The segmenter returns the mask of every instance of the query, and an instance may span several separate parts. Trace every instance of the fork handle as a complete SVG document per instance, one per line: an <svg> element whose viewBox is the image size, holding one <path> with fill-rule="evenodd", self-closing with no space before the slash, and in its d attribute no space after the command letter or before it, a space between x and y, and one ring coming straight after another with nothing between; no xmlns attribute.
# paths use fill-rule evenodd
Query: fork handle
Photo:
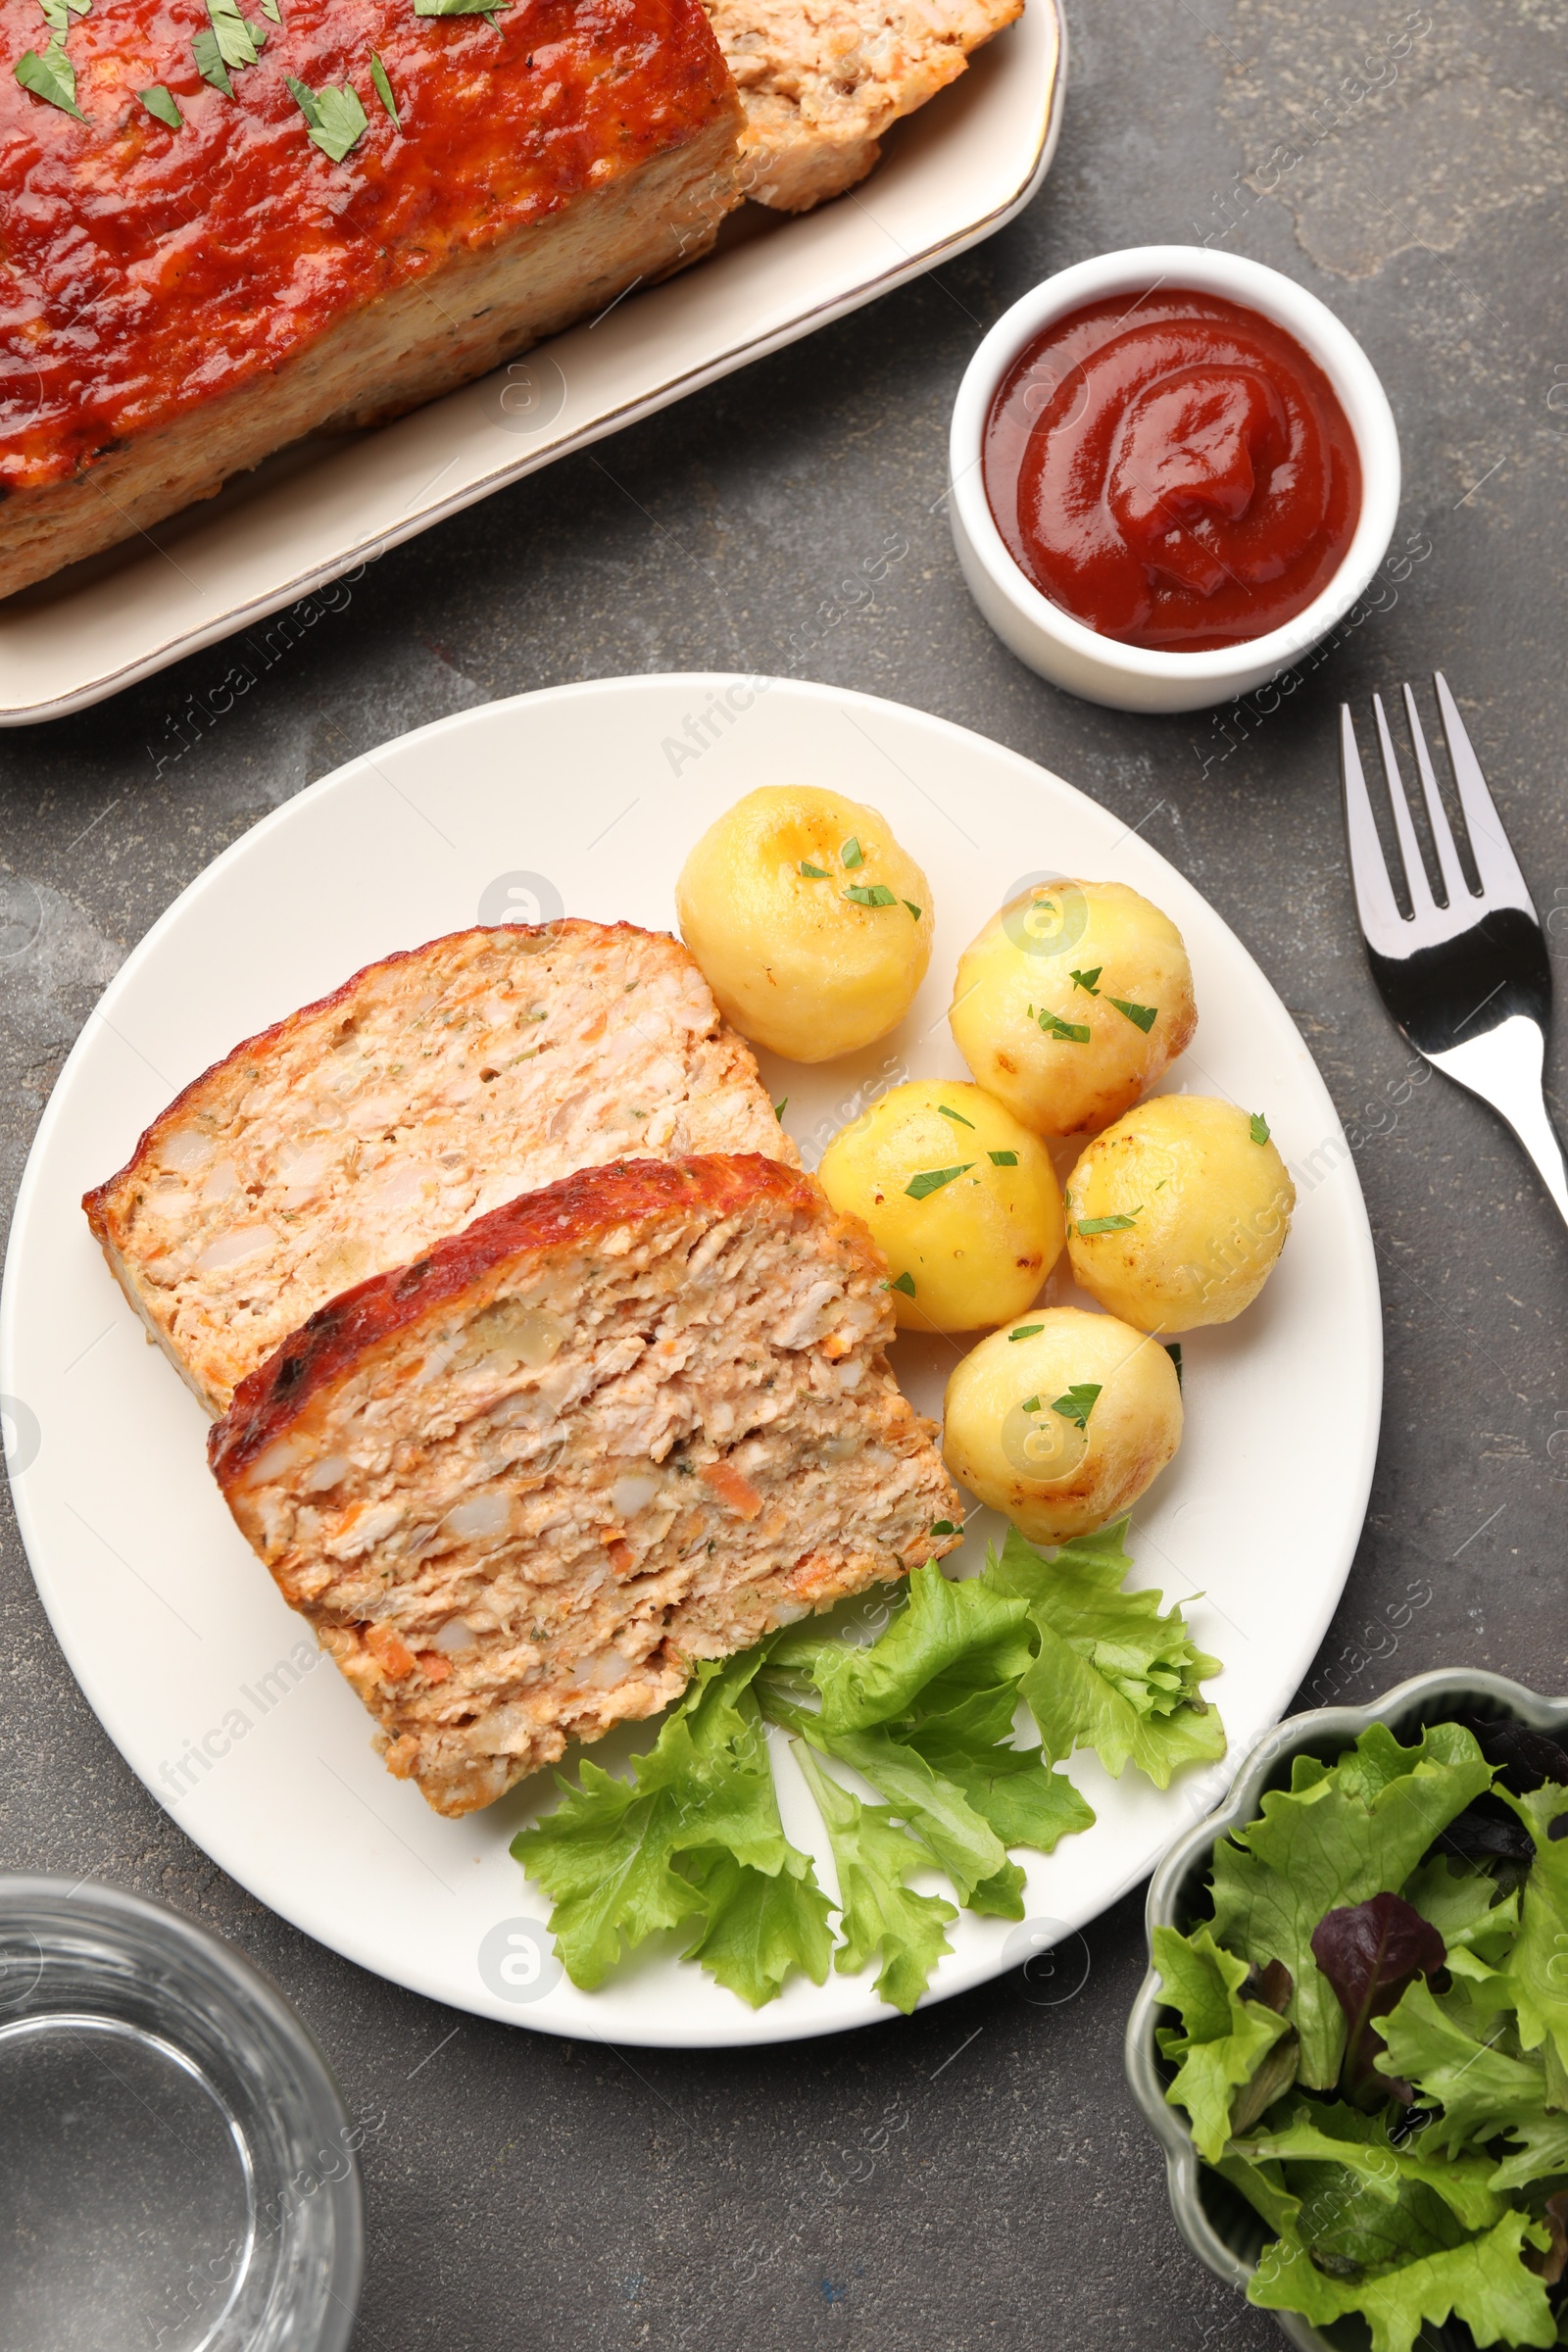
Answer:
<svg viewBox="0 0 1568 2352"><path fill-rule="evenodd" d="M1514 1132L1537 1168L1559 1212L1568 1223L1568 1170L1563 1148L1546 1110L1543 1087L1544 1038L1540 1024L1528 1015L1514 1012L1490 1032L1445 1051L1429 1053L1428 1057L1442 1072L1491 1103Z"/></svg>

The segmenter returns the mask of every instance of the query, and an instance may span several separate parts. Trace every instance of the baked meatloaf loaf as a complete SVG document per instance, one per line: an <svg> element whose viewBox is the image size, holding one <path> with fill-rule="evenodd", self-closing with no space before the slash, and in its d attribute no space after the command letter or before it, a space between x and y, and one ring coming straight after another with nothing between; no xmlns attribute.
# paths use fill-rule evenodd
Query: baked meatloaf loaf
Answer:
<svg viewBox="0 0 1568 2352"><path fill-rule="evenodd" d="M568 918L551 924L467 930L366 967L336 992L243 1044L184 1090L143 1135L128 1165L83 1200L91 1227L130 1301L210 1411L221 1411L239 1381L330 1298L406 1261L498 1204L587 1165L629 1153L673 1158L695 1152L760 1152L794 1164L798 1154L773 1114L750 1050L724 1023L689 951L663 934Z"/></svg>
<svg viewBox="0 0 1568 2352"><path fill-rule="evenodd" d="M836 1214L814 1180L757 1153L594 1167L491 1213L404 1269L382 1275L320 1311L244 1383L209 1441L212 1466L239 1526L378 1720L387 1763L449 1816L485 1804L579 1740L661 1710L683 1689L695 1660L737 1652L772 1629L951 1548L960 1511L926 1424L900 1395L882 1350L895 1330L881 1256L859 1220Z"/></svg>
<svg viewBox="0 0 1568 2352"><path fill-rule="evenodd" d="M964 71L970 53L1021 14L1024 0L706 0L709 16L741 93L746 115L741 178L747 196L775 209L799 213L841 193L867 175L880 158L880 139L894 122L920 107Z"/></svg>
<svg viewBox="0 0 1568 2352"><path fill-rule="evenodd" d="M433 0L55 0L63 32L17 0L0 106L0 595L156 523L280 447L321 426L368 423L420 404L705 251L723 213L736 203L737 97L700 0L499 0L491 18Z"/></svg>

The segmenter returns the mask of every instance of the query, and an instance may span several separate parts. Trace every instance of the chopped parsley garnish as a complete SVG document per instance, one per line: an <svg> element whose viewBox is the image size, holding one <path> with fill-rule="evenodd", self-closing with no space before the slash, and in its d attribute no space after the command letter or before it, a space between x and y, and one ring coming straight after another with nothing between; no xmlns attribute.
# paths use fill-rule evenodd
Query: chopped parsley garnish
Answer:
<svg viewBox="0 0 1568 2352"><path fill-rule="evenodd" d="M840 854L843 866L848 870L855 870L863 863L863 853L857 837L851 837L843 846Z"/></svg>
<svg viewBox="0 0 1568 2352"><path fill-rule="evenodd" d="M923 1200L946 1186L972 1167L976 1163L963 1163L954 1166L917 1172L905 1189L906 1196L916 1200Z"/></svg>
<svg viewBox="0 0 1568 2352"><path fill-rule="evenodd" d="M1182 1348L1182 1343L1165 1343L1165 1351L1171 1359L1177 1376L1179 1389L1184 1386Z"/></svg>
<svg viewBox="0 0 1568 2352"><path fill-rule="evenodd" d="M922 907L905 899L904 903L917 924L922 916Z"/></svg>
<svg viewBox="0 0 1568 2352"><path fill-rule="evenodd" d="M209 26L195 33L192 44L194 61L200 76L230 99L234 96L233 86L220 51L216 33Z"/></svg>
<svg viewBox="0 0 1568 2352"><path fill-rule="evenodd" d="M281 24L282 21L278 0L259 0L264 14L274 24Z"/></svg>
<svg viewBox="0 0 1568 2352"><path fill-rule="evenodd" d="M415 0L415 16L421 18L430 18L468 15L482 15L492 19L499 9L512 5L512 0Z"/></svg>
<svg viewBox="0 0 1568 2352"><path fill-rule="evenodd" d="M92 0L40 0L41 12L53 34L61 40L70 29L72 17L86 15Z"/></svg>
<svg viewBox="0 0 1568 2352"><path fill-rule="evenodd" d="M245 69L257 63L268 36L266 30L243 17L235 0L207 0L207 9L219 54L223 65L231 70Z"/></svg>
<svg viewBox="0 0 1568 2352"><path fill-rule="evenodd" d="M1041 1397L1037 1395L1021 1402L1020 1409L1027 1414L1032 1414L1040 1411Z"/></svg>
<svg viewBox="0 0 1568 2352"><path fill-rule="evenodd" d="M371 52L370 74L373 87L386 112L397 127L401 127L401 117L394 93L384 64L377 53Z"/></svg>
<svg viewBox="0 0 1568 2352"><path fill-rule="evenodd" d="M1141 1205L1127 1214L1115 1214L1079 1219L1076 1231L1082 1236L1091 1236L1132 1228L1141 1212Z"/></svg>
<svg viewBox="0 0 1568 2352"><path fill-rule="evenodd" d="M785 1097L773 1104L775 1119L781 1124L789 1098Z"/></svg>
<svg viewBox="0 0 1568 2352"><path fill-rule="evenodd" d="M955 1123L960 1124L972 1130L974 1124L961 1114L946 1105L938 1105L939 1114Z"/></svg>
<svg viewBox="0 0 1568 2352"><path fill-rule="evenodd" d="M897 1278L889 1281L884 1287L899 1292L912 1298L916 1295L914 1281L911 1274L906 1271Z"/></svg>
<svg viewBox="0 0 1568 2352"><path fill-rule="evenodd" d="M1037 1335L1045 1328L1043 1324L1035 1323L1017 1327L1008 1334L1009 1342L1017 1342Z"/></svg>
<svg viewBox="0 0 1568 2352"><path fill-rule="evenodd" d="M1091 1032L1087 1025L1068 1022L1043 1007L1036 1012L1031 1006L1032 1014L1043 1034L1067 1042L1083 1044L1090 1042Z"/></svg>
<svg viewBox="0 0 1568 2352"><path fill-rule="evenodd" d="M14 69L16 81L26 90L81 121L87 120L75 102L75 72L57 35L40 54L32 50L25 52Z"/></svg>
<svg viewBox="0 0 1568 2352"><path fill-rule="evenodd" d="M305 82L289 76L286 84L308 122L311 141L334 163L342 163L368 127L368 119L357 93L349 83L338 88L328 85L314 93Z"/></svg>
<svg viewBox="0 0 1568 2352"><path fill-rule="evenodd" d="M1130 1021L1146 1034L1151 1030L1157 1015L1157 1008L1110 997L1108 1002Z"/></svg>
<svg viewBox="0 0 1568 2352"><path fill-rule="evenodd" d="M1074 969L1069 973L1074 986L1093 996L1098 996L1099 990L1098 985L1103 966L1097 966L1084 970Z"/></svg>
<svg viewBox="0 0 1568 2352"><path fill-rule="evenodd" d="M808 860L803 859L799 865L799 872L803 877L812 879L823 879L828 878L826 870Z"/></svg>
<svg viewBox="0 0 1568 2352"><path fill-rule="evenodd" d="M1270 1131L1266 1118L1261 1114L1254 1113L1250 1115L1250 1139L1255 1145L1262 1146L1270 1141Z"/></svg>
<svg viewBox="0 0 1568 2352"><path fill-rule="evenodd" d="M137 93L140 102L152 116L172 129L180 129L183 124L183 119L172 94L163 84L155 83Z"/></svg>
<svg viewBox="0 0 1568 2352"><path fill-rule="evenodd" d="M933 1522L929 1531L932 1536L944 1536L958 1533L957 1525L950 1520L942 1519Z"/></svg>
<svg viewBox="0 0 1568 2352"><path fill-rule="evenodd" d="M884 885L876 884L868 886L852 885L845 889L843 896L854 903L871 908L880 908L894 906L898 903L895 894Z"/></svg>
<svg viewBox="0 0 1568 2352"><path fill-rule="evenodd" d="M1015 1167L1018 1163L1018 1154L1011 1151L989 1151L988 1156L994 1165L1001 1167Z"/></svg>
<svg viewBox="0 0 1568 2352"><path fill-rule="evenodd" d="M1062 1396L1053 1401L1052 1410L1083 1430L1102 1391L1102 1384L1084 1383L1075 1385Z"/></svg>

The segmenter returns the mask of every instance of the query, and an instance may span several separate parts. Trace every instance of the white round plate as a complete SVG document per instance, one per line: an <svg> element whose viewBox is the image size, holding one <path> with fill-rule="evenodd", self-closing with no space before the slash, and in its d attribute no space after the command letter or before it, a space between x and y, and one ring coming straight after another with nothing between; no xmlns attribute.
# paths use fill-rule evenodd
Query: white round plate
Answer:
<svg viewBox="0 0 1568 2352"><path fill-rule="evenodd" d="M123 1301L88 1233L78 1197L120 1165L169 1097L234 1045L384 954L479 921L560 912L671 927L675 877L691 842L742 792L803 779L871 801L930 877L938 919L933 966L906 1024L863 1055L821 1067L764 1066L807 1159L874 1093L906 1075L962 1075L945 1018L956 956L1008 892L1042 872L1123 879L1174 917L1191 949L1200 1027L1168 1083L1264 1111L1294 1172L1300 1202L1280 1269L1241 1324L1187 1341L1184 1449L1134 1519L1135 1579L1186 1603L1195 1640L1225 1662L1213 1689L1238 1761L1289 1702L1332 1616L1362 1526L1380 1416L1381 1324L1371 1243L1355 1172L1330 1099L1289 1015L1244 948L1188 883L1120 819L1020 757L929 715L825 686L710 674L601 681L523 697L445 719L354 761L265 819L193 883L126 960L77 1041L40 1126L12 1226L0 1325L0 1359L22 1533L51 1623L91 1704L129 1764L194 1839L242 1885L304 1930L372 1971L461 2008L548 2031L629 2043L696 2046L773 2041L842 2030L891 2015L865 1975L792 1984L758 2014L664 1945L645 1948L591 1996L564 1981L541 1927L549 1906L508 1855L508 1839L553 1791L536 1783L462 1822L441 1819L375 1758L367 1715L247 1549L206 1470L203 1415ZM1070 1770L1100 1818L1050 1857L1030 1854L1023 1925L961 1914L928 1999L986 1981L1102 1911L1222 1794L1232 1763L1181 1775L1166 1793L1079 1755ZM956 1348L903 1339L894 1361L915 1401L934 1413ZM835 1882L787 1753L778 1770L787 1828ZM978 1513L961 1558L974 1568L1001 1523Z"/></svg>

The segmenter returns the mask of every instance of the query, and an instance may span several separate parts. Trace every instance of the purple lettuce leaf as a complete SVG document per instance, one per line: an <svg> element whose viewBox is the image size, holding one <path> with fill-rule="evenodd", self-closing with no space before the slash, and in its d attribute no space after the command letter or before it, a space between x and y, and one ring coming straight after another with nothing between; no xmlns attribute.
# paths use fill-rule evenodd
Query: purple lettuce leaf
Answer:
<svg viewBox="0 0 1568 2352"><path fill-rule="evenodd" d="M1405 2091L1375 2071L1374 2060L1386 2047L1370 2021L1391 2011L1417 1976L1429 1978L1446 1965L1446 1948L1440 1933L1400 1896L1384 1892L1358 1904L1327 1912L1310 1938L1313 1957L1332 1988L1347 2018L1348 2037L1342 2072L1344 2094L1354 2101L1375 2092L1381 2104L1393 2087L1396 2097Z"/></svg>

